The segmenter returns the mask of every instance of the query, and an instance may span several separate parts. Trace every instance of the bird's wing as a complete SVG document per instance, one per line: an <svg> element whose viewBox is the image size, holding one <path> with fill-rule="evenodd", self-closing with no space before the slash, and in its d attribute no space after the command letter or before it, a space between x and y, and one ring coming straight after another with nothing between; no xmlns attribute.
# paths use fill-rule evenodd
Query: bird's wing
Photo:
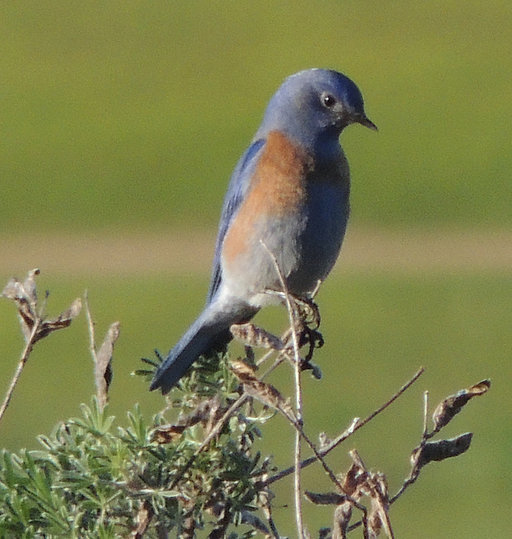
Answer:
<svg viewBox="0 0 512 539"><path fill-rule="evenodd" d="M266 141L264 138L259 138L252 143L239 160L233 172L224 201L216 243L210 285L207 297L207 304L211 303L222 281L221 266L221 256L222 244L227 231L234 216L238 210L247 193L255 168Z"/></svg>

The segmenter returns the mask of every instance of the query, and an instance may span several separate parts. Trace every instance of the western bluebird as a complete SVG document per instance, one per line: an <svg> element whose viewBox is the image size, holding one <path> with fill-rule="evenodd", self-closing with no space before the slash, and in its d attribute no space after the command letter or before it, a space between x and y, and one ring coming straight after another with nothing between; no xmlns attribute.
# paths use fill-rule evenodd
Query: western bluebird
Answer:
<svg viewBox="0 0 512 539"><path fill-rule="evenodd" d="M365 113L362 95L353 81L335 70L309 69L288 77L270 100L262 122L252 142L235 167L224 202L216 244L211 282L204 310L171 351L154 376L150 390L160 388L164 395L175 385L199 356L226 345L231 339L230 325L248 322L273 297L265 291L282 289L270 251L275 257L290 293L298 297L306 297L330 272L339 254L349 214L350 173L347 160L339 143L339 135L345 127L353 123L376 129Z"/></svg>

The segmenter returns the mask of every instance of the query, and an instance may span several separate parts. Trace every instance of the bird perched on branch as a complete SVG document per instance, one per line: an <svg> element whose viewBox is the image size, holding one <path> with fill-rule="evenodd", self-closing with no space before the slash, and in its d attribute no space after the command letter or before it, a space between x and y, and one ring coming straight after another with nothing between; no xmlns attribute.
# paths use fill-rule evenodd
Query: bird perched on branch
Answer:
<svg viewBox="0 0 512 539"><path fill-rule="evenodd" d="M349 215L350 176L348 163L339 142L339 137L344 128L355 122L376 131L376 126L366 117L362 95L354 82L339 72L322 69L309 69L288 77L270 100L261 124L254 138L234 169L223 206L215 251L211 281L205 308L169 354L156 373L150 387L166 393L175 385L199 356L220 348L231 340L230 325L248 322L265 304L277 299L266 292L282 290L275 261L285 279L288 292L293 296L306 298L329 273L339 254Z"/></svg>

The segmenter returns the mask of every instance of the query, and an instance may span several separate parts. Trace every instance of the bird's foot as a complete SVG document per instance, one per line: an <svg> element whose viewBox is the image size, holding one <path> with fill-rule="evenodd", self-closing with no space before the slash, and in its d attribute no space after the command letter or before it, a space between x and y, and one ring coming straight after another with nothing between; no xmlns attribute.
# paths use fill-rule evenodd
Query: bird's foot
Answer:
<svg viewBox="0 0 512 539"><path fill-rule="evenodd" d="M297 296L290 294L286 294L281 291L270 289L265 290L266 294L279 297L284 303L288 298L296 309L297 315L301 322L309 326L313 326L315 330L320 326L321 318L318 306L310 297L302 296Z"/></svg>
<svg viewBox="0 0 512 539"><path fill-rule="evenodd" d="M309 363L313 355L315 349L323 346L324 340L322 334L316 329L314 329L304 324L299 334L299 347L301 348L305 346L309 347L308 351L304 359L305 363Z"/></svg>
<svg viewBox="0 0 512 539"><path fill-rule="evenodd" d="M317 330L320 325L321 320L320 313L318 306L311 298L303 297L293 297L294 300L297 307L299 316L305 326L311 326L313 327L312 331Z"/></svg>

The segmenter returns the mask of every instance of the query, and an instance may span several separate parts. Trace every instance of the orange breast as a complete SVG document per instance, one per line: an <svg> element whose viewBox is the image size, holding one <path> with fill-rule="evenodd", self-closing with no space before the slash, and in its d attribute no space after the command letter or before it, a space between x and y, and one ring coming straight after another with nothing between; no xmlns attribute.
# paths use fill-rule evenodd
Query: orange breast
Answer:
<svg viewBox="0 0 512 539"><path fill-rule="evenodd" d="M255 223L266 215L270 218L282 216L295 211L303 202L306 195L306 177L313 169L313 159L309 154L289 141L285 135L277 131L273 131L268 135L264 150L261 156L252 180L252 184L245 200L242 204L229 229L224 240L223 249L224 259L229 260L235 258L247 248L247 242L253 240L251 236Z"/></svg>

